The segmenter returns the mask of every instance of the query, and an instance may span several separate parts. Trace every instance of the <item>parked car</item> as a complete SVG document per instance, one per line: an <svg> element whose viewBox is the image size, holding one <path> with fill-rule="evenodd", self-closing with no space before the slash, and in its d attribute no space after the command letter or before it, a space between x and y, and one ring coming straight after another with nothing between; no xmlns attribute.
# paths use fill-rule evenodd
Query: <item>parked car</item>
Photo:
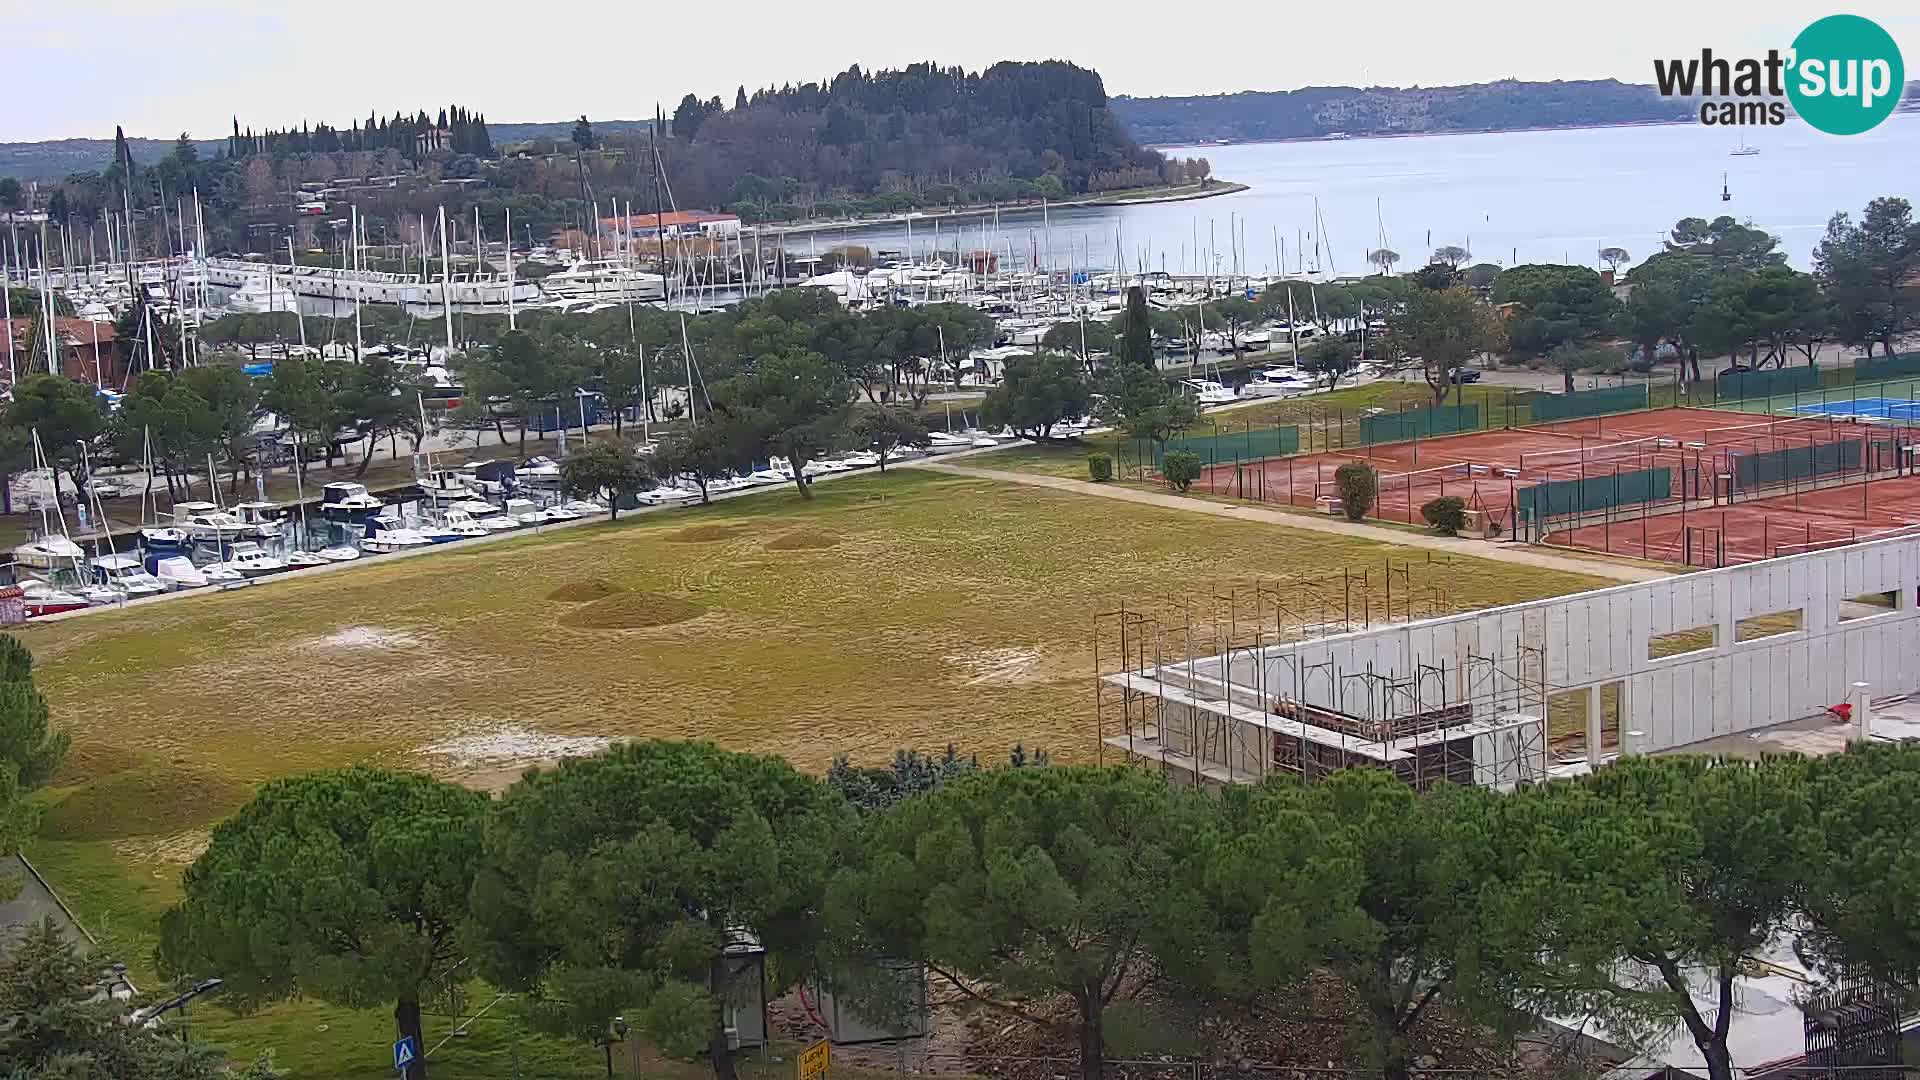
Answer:
<svg viewBox="0 0 1920 1080"><path fill-rule="evenodd" d="M1456 384L1468 384L1480 382L1483 373L1477 369L1465 367L1452 369L1450 375L1451 381Z"/></svg>

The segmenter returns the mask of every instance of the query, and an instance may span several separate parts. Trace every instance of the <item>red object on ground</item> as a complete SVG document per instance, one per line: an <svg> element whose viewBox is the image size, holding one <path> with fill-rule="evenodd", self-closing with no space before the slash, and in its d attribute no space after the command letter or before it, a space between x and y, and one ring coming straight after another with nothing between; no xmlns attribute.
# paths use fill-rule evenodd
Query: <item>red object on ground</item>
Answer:
<svg viewBox="0 0 1920 1080"><path fill-rule="evenodd" d="M1851 713L1852 707L1850 703L1841 703L1829 707L1827 711L1843 721L1851 721Z"/></svg>

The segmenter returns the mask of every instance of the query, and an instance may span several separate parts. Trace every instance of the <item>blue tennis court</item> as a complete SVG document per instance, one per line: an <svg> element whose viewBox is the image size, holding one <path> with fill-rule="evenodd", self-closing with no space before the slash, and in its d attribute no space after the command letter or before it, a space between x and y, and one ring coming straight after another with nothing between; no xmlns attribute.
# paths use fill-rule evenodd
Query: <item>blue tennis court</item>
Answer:
<svg viewBox="0 0 1920 1080"><path fill-rule="evenodd" d="M1865 397L1822 402L1793 407L1790 411L1796 414L1863 417L1886 420L1920 420L1920 401L1907 399L1880 397Z"/></svg>

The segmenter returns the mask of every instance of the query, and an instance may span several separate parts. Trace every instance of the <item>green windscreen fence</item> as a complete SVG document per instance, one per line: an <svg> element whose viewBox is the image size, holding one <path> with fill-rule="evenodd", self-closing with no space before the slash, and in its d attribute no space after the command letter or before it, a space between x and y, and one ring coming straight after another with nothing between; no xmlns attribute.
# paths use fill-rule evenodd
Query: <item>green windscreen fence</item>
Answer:
<svg viewBox="0 0 1920 1080"><path fill-rule="evenodd" d="M1811 367L1792 367L1788 368L1725 373L1716 376L1716 400L1724 402L1798 392L1819 387L1819 371Z"/></svg>
<svg viewBox="0 0 1920 1080"><path fill-rule="evenodd" d="M1733 482L1736 490L1747 490L1858 470L1862 462L1862 443L1858 441L1843 441L1750 454L1738 454L1733 457Z"/></svg>
<svg viewBox="0 0 1920 1080"><path fill-rule="evenodd" d="M1858 361L1854 366L1856 384L1916 375L1920 375L1920 351L1912 351L1871 360Z"/></svg>
<svg viewBox="0 0 1920 1080"><path fill-rule="evenodd" d="M1649 405L1647 385L1642 384L1602 388L1565 394L1539 394L1530 399L1532 423L1542 423L1647 409Z"/></svg>
<svg viewBox="0 0 1920 1080"><path fill-rule="evenodd" d="M1479 406L1475 405L1448 405L1363 417L1360 422L1360 442L1365 445L1409 440L1479 430L1481 426Z"/></svg>
<svg viewBox="0 0 1920 1080"><path fill-rule="evenodd" d="M1177 436L1166 443L1165 452L1185 451L1196 454L1205 465L1236 461L1246 461L1298 453L1300 443L1298 426L1279 426ZM1157 469L1163 462L1163 452L1157 445L1154 450L1154 464Z"/></svg>
<svg viewBox="0 0 1920 1080"><path fill-rule="evenodd" d="M1592 512L1615 506L1651 502L1669 497L1672 492L1672 470L1668 466L1559 481L1552 481L1520 489L1515 493L1516 505L1520 520L1529 521Z"/></svg>

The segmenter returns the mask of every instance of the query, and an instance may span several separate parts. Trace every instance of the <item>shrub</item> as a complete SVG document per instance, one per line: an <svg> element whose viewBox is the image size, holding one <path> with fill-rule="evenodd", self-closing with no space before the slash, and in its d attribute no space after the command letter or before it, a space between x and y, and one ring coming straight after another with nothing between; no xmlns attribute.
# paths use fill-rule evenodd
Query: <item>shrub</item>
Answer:
<svg viewBox="0 0 1920 1080"><path fill-rule="evenodd" d="M1356 522L1364 519L1373 507L1377 493L1377 477L1371 466L1361 462L1350 462L1339 467L1335 473L1335 485L1340 494L1343 512L1348 519Z"/></svg>
<svg viewBox="0 0 1920 1080"><path fill-rule="evenodd" d="M1184 492L1202 474L1202 464L1198 455L1188 451L1173 451L1165 455L1161 471L1165 479L1177 490Z"/></svg>
<svg viewBox="0 0 1920 1080"><path fill-rule="evenodd" d="M1111 480L1113 472L1111 456L1106 454L1093 454L1088 456L1087 462L1090 479L1095 482L1106 482Z"/></svg>
<svg viewBox="0 0 1920 1080"><path fill-rule="evenodd" d="M1435 532L1449 536L1457 536L1465 524L1465 501L1458 496L1441 496L1428 501L1421 508L1422 517Z"/></svg>

